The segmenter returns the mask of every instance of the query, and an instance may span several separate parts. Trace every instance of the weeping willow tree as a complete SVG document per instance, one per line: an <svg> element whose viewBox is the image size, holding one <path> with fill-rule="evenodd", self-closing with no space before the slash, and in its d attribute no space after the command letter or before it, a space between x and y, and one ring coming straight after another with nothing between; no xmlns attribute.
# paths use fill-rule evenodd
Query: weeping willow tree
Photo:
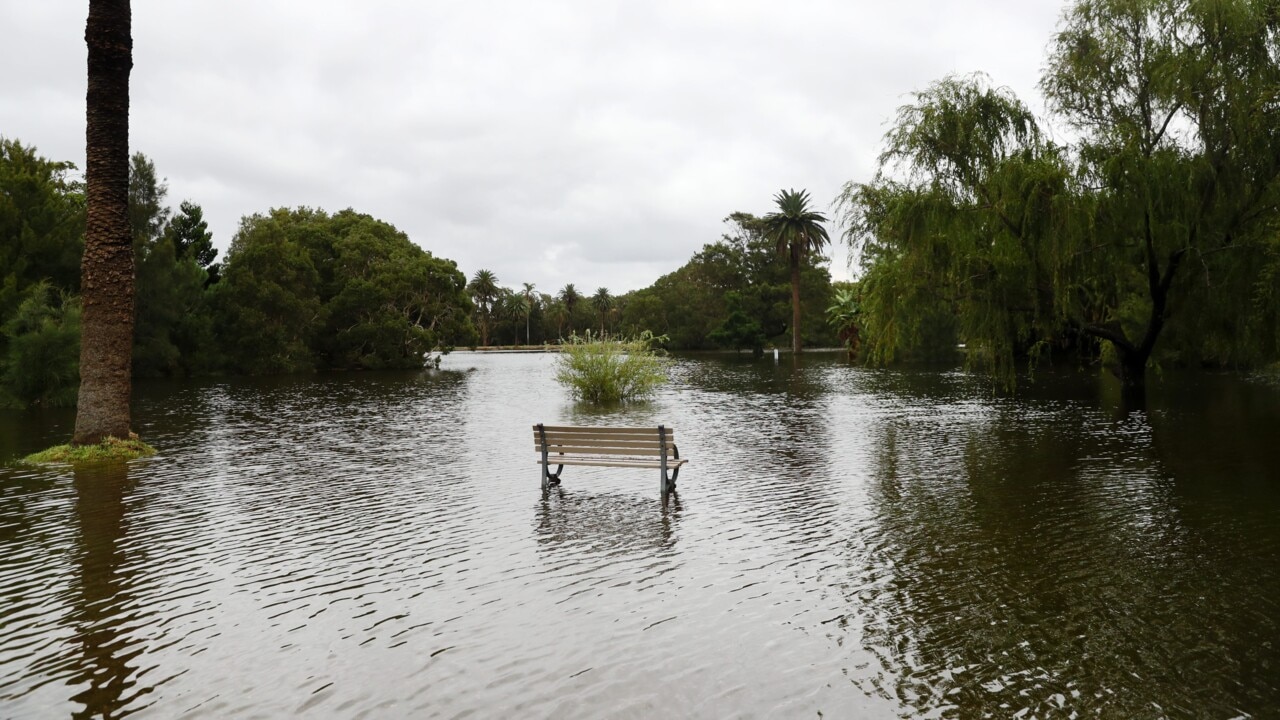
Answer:
<svg viewBox="0 0 1280 720"><path fill-rule="evenodd" d="M949 77L914 95L915 103L901 109L881 160L882 172L873 184L847 184L839 200L847 237L859 250L866 271L861 282L864 355L870 362L889 363L903 350L953 343L957 336L976 348L970 359L987 359L999 377L1012 378L1015 358L1042 350L1064 323L1069 302L1067 284L1058 282L1087 237L1087 219L1078 185L1064 149L1047 141L1029 110L1008 91L991 87L983 76Z"/></svg>
<svg viewBox="0 0 1280 720"><path fill-rule="evenodd" d="M862 255L865 339L870 359L883 362L911 343L930 314L954 318L956 333L1009 384L1019 359L1039 357L1050 348L1075 346L1107 360L1128 391L1141 395L1149 363L1167 326L1187 359L1248 363L1275 356L1280 344L1275 298L1280 275L1277 235L1280 225L1280 73L1280 3L1276 0L1085 0L1068 9L1053 43L1042 84L1054 118L1070 128L1074 143L1051 143L1026 107L1008 91L991 87L982 76L943 79L914 97L915 102L900 111L873 183L847 185L838 200L848 240Z"/></svg>

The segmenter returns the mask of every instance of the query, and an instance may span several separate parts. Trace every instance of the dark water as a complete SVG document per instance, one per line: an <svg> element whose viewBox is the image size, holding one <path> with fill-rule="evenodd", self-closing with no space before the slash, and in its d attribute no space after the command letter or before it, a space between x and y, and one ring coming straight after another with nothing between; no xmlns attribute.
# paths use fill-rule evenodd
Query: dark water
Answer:
<svg viewBox="0 0 1280 720"><path fill-rule="evenodd" d="M983 383L957 373L868 371L814 355L801 364L705 359L679 360L674 381L655 402L612 412L577 409L552 379L550 355L447 357L446 372L142 385L137 391L136 426L161 452L121 473L0 468L0 717L557 717L958 717L1280 717L1280 387L1224 375L1172 377L1153 391L1149 412L1122 414L1107 383L1070 374L1045 376L1016 399L994 398ZM662 506L656 472L568 467L563 488L543 500L528 426L537 422L672 425L685 458L678 497ZM70 435L69 414L0 414L0 455L29 452Z"/></svg>

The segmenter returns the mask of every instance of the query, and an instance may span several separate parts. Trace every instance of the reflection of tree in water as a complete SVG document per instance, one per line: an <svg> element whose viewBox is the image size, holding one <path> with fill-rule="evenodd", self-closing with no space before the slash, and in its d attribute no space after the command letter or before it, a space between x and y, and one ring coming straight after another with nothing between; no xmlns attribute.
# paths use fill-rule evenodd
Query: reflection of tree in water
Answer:
<svg viewBox="0 0 1280 720"><path fill-rule="evenodd" d="M801 402L815 402L828 391L824 378L824 369L835 365L835 356L825 355L819 353L794 357L775 363L771 357L756 359L745 356L722 355L700 356L697 362L677 363L674 373L679 380L702 391L745 397L786 394Z"/></svg>
<svg viewBox="0 0 1280 720"><path fill-rule="evenodd" d="M674 550L682 508L678 493L672 493L665 505L652 498L615 495L597 495L555 488L537 505L535 537L540 547L562 549L577 553L585 550L593 554L653 554L666 555Z"/></svg>
<svg viewBox="0 0 1280 720"><path fill-rule="evenodd" d="M891 419L875 427L877 450L868 524L850 546L854 576L844 585L849 612L827 626L852 629L880 662L855 680L865 691L899 701L912 713L948 716L1042 716L1075 712L1125 717L1167 713L1178 716L1219 715L1273 708L1280 696L1273 681L1241 689L1238 657L1259 657L1255 635L1240 636L1230 620L1205 627L1206 609L1238 606L1239 584L1220 585L1223 576L1187 545L1187 529L1170 501L1169 479L1152 453L1150 427L1136 421L1100 431L1077 419L1078 409L1062 409L1037 416L1020 404L983 422L902 422ZM1253 600L1247 609L1266 614L1265 603Z"/></svg>
<svg viewBox="0 0 1280 720"><path fill-rule="evenodd" d="M118 718L129 714L128 705L147 690L136 689L136 666L131 663L143 650L131 644L128 635L131 623L138 619L127 609L133 604L131 572L123 541L125 533L126 499L133 487L125 466L75 470L74 485L76 493L75 516L78 532L75 551L76 583L71 595L72 612L67 620L75 634L71 640L76 654L69 663L74 669L68 684L81 689L70 699L85 706L72 714L77 718Z"/></svg>

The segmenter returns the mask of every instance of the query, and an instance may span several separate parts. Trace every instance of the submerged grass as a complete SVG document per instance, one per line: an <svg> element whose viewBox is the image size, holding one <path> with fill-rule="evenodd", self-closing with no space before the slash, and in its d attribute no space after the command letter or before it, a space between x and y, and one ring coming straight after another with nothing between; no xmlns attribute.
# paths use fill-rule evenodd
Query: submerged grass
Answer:
<svg viewBox="0 0 1280 720"><path fill-rule="evenodd" d="M23 462L33 464L60 464L83 465L114 463L155 455L157 451L134 435L126 440L108 437L101 444L80 446L70 445L59 445L23 458Z"/></svg>

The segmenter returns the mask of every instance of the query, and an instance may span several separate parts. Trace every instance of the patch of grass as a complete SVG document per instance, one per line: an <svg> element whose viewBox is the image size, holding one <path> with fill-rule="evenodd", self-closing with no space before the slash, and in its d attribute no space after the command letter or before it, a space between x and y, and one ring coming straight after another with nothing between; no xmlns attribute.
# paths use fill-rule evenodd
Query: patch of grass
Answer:
<svg viewBox="0 0 1280 720"><path fill-rule="evenodd" d="M129 439L107 438L100 444L83 446L61 445L24 457L23 462L33 464L61 464L82 465L116 463L149 456L156 454L156 450L141 440L134 434Z"/></svg>

